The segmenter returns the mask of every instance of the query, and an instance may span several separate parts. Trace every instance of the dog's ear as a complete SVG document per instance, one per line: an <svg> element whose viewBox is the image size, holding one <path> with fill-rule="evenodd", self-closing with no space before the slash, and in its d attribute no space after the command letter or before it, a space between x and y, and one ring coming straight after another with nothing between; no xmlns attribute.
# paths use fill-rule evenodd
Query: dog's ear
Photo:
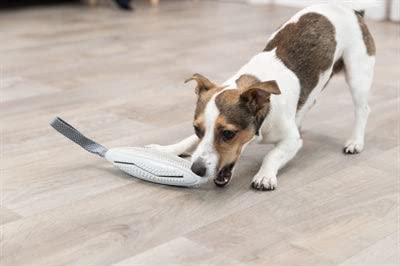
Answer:
<svg viewBox="0 0 400 266"><path fill-rule="evenodd" d="M273 81L260 82L254 83L244 90L240 97L241 101L245 102L248 106L253 114L255 115L266 106L269 101L271 94L279 95L281 92L276 81L272 80Z"/></svg>
<svg viewBox="0 0 400 266"><path fill-rule="evenodd" d="M199 94L205 91L208 91L209 89L217 87L217 85L212 82L201 74L195 73L189 78L185 80L185 83L190 82L188 81L194 80L197 82L196 93L196 94L200 95Z"/></svg>
<svg viewBox="0 0 400 266"><path fill-rule="evenodd" d="M248 74L242 74L235 82L237 86L237 88L243 91L244 90L248 88L254 84L259 83L260 81L258 78L252 75Z"/></svg>

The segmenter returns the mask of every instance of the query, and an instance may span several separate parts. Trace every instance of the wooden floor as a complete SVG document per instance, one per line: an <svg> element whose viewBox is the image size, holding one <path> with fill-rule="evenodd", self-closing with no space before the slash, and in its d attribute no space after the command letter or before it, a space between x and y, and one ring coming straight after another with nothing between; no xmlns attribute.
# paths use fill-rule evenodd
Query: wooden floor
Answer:
<svg viewBox="0 0 400 266"><path fill-rule="evenodd" d="M280 172L278 189L273 192L260 192L250 189L250 182L270 145L253 145L244 153L231 184L223 189L215 187L212 182L198 189L184 189L150 184L125 175L104 161L84 151L55 132L48 124L58 114L90 136L109 147L133 145L140 146L151 143L170 143L190 134L195 98L193 84L182 84L194 71L204 74L221 83L258 51L262 50L270 33L292 15L296 10L282 7L252 6L236 3L209 1L162 1L159 8L151 8L144 3L138 5L134 14L107 7L91 8L76 5L1 11L0 18L1 103L0 107L1 149L1 266L114 265L189 265L390 266L399 265L399 128L400 98L399 65L400 61L399 24L368 22L378 46L376 76L371 97L372 112L367 131L365 151L360 155L344 156L341 148L352 129L352 102L342 77L334 78L306 120L303 130L304 147L293 161Z"/></svg>

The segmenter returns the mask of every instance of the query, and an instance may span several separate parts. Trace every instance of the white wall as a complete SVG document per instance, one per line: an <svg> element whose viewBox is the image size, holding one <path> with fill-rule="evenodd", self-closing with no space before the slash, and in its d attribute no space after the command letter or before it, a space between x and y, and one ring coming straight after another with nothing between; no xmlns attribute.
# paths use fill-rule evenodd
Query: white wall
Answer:
<svg viewBox="0 0 400 266"><path fill-rule="evenodd" d="M377 20L382 20L386 18L386 6L388 2L387 0L339 0L341 1L333 0L247 0L247 2L254 4L277 4L290 6L303 7L319 3L325 3L330 2L335 3L342 1L348 3L357 3L357 2L365 4L372 7L366 9L366 17ZM392 0L391 19L398 21L400 20L400 0Z"/></svg>
<svg viewBox="0 0 400 266"><path fill-rule="evenodd" d="M399 22L400 20L400 0L392 0L392 4L391 8L390 17L391 20Z"/></svg>

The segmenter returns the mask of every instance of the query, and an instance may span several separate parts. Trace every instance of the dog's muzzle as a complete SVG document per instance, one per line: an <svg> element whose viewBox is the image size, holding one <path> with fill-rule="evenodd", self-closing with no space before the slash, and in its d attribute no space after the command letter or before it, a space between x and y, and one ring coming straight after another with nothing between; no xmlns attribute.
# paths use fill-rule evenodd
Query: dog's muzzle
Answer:
<svg viewBox="0 0 400 266"><path fill-rule="evenodd" d="M198 159L192 164L191 169L191 171L197 175L201 177L204 177L206 173L207 169L203 160L199 159Z"/></svg>

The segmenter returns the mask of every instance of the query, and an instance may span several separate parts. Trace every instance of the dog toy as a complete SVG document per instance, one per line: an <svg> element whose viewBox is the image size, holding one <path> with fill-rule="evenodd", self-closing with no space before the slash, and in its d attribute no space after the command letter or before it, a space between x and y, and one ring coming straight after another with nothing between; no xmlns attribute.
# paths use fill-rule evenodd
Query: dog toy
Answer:
<svg viewBox="0 0 400 266"><path fill-rule="evenodd" d="M190 162L182 158L170 154L157 151L149 148L131 147L121 147L109 149L93 141L82 134L76 129L57 116L50 124L54 129L89 152L96 154L104 158L126 173L140 179L156 183L175 186L196 187L207 182L207 179L194 174L190 169Z"/></svg>

